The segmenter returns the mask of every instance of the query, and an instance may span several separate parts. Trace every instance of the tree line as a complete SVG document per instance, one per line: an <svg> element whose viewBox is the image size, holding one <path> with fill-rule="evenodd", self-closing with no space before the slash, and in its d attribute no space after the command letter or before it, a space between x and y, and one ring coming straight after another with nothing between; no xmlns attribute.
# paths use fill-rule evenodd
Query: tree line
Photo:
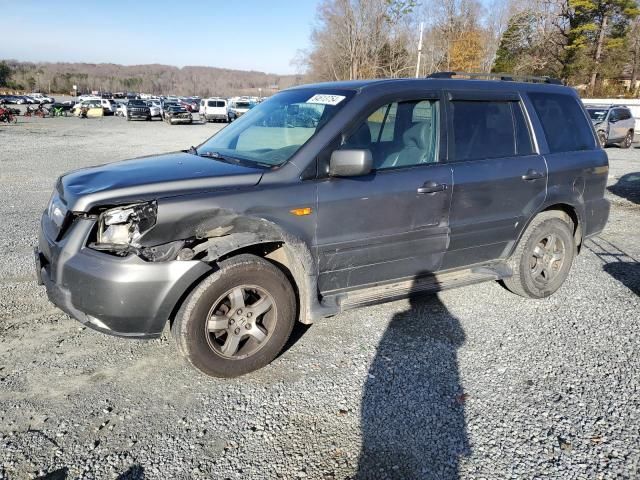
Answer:
<svg viewBox="0 0 640 480"><path fill-rule="evenodd" d="M497 72L518 75L553 76L579 88L585 95L635 95L640 73L640 14L636 0L491 0L482 3L477 0L370 0L323 0L318 7L315 25L311 33L309 49L299 52L295 61L309 78L320 81L415 76L418 53L419 24L424 24L423 43L419 76L438 71Z"/></svg>
<svg viewBox="0 0 640 480"><path fill-rule="evenodd" d="M302 83L302 75L280 75L254 71L244 71L210 67L188 66L182 68L158 64L129 66L113 64L61 63L36 63L5 60L0 63L0 88L4 87L21 91L39 91L55 93L71 93L75 84L80 92L102 91L115 92L142 92L154 94L197 95L202 96L269 95L278 90Z"/></svg>

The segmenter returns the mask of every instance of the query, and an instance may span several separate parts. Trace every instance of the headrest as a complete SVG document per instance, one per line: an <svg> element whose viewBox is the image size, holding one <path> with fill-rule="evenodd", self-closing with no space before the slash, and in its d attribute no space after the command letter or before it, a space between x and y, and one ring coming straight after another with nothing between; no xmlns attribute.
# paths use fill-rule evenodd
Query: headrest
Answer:
<svg viewBox="0 0 640 480"><path fill-rule="evenodd" d="M426 150L429 144L429 138L431 131L431 123L428 121L423 121L413 126L403 133L403 142L406 147L414 147L422 150Z"/></svg>

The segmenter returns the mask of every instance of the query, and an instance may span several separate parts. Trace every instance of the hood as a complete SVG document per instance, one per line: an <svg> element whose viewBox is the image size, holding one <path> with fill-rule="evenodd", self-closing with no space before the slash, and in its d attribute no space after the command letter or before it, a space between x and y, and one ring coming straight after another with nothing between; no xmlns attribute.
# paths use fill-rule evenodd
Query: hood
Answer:
<svg viewBox="0 0 640 480"><path fill-rule="evenodd" d="M77 170L64 175L59 179L57 188L61 197L70 211L85 212L98 205L152 200L161 197L193 193L211 190L235 188L256 185L261 179L264 169L225 163L215 159L201 157L183 152L177 152L168 154L138 158Z"/></svg>

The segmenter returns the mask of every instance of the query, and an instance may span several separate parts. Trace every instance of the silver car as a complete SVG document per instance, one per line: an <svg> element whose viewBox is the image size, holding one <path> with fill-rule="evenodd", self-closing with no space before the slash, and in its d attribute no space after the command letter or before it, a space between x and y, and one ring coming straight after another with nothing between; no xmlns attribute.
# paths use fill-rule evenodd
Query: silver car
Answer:
<svg viewBox="0 0 640 480"><path fill-rule="evenodd" d="M629 148L632 144L634 138L635 120L629 108L625 106L603 105L585 105L590 116L598 137L600 143L603 148L610 144L618 144L622 148Z"/></svg>

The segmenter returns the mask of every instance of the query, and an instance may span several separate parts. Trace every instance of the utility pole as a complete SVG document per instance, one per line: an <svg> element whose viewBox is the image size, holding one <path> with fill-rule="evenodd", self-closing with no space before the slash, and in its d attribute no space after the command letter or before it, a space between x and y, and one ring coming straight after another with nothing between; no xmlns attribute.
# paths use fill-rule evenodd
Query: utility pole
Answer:
<svg viewBox="0 0 640 480"><path fill-rule="evenodd" d="M420 22L420 33L418 47L418 54L417 59L416 72L415 77L418 78L419 76L420 70L421 56L422 50L423 32L424 22Z"/></svg>

